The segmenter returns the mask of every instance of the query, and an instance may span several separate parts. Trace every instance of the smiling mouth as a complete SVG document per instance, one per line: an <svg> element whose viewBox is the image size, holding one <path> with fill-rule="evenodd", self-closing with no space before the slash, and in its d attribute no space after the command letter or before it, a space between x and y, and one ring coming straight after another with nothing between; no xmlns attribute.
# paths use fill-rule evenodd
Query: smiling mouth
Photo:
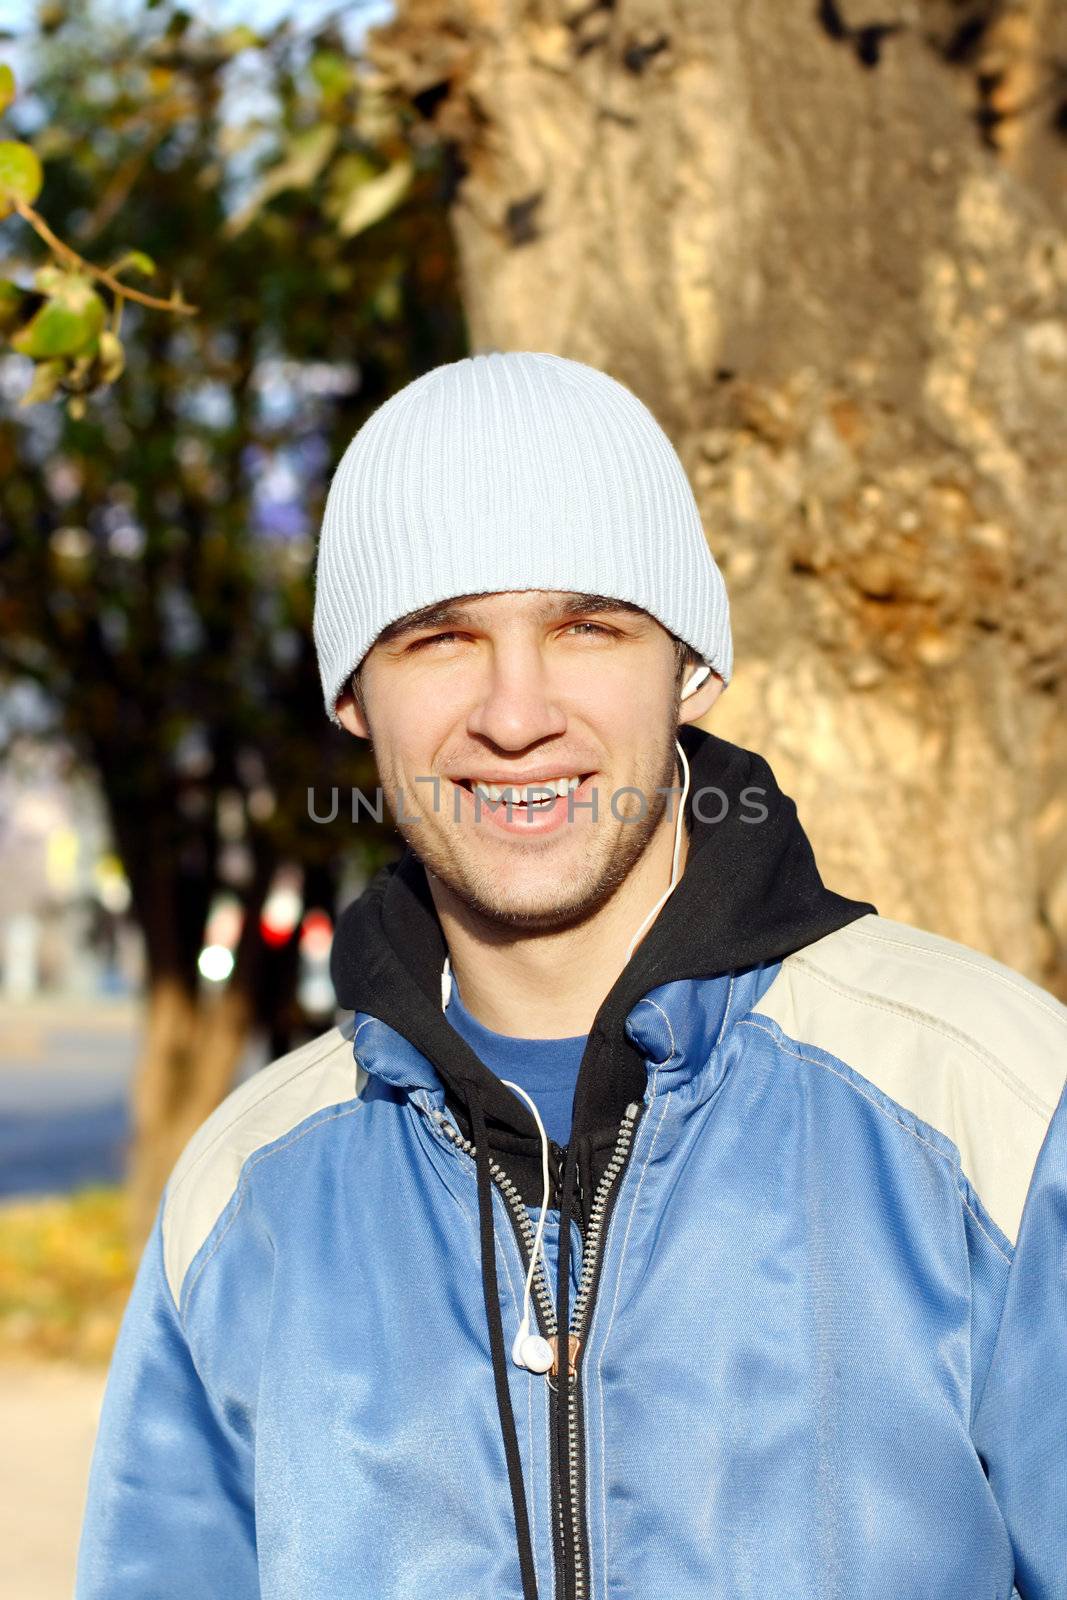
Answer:
<svg viewBox="0 0 1067 1600"><path fill-rule="evenodd" d="M508 784L489 784L480 780L468 779L452 780L455 785L490 806L506 805L528 807L532 810L549 809L557 801L575 793L594 773L586 772L552 780L547 779L520 785Z"/></svg>

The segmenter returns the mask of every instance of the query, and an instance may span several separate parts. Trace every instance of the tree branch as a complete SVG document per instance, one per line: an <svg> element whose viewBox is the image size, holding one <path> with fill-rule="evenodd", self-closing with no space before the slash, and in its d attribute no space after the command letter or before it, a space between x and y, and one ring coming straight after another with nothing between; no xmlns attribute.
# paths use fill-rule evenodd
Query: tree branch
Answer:
<svg viewBox="0 0 1067 1600"><path fill-rule="evenodd" d="M148 295L125 284L110 272L87 261L59 238L34 208L16 196L12 195L8 198L14 208L52 250L70 264L86 272L103 283L117 296L127 298L153 309L168 311L180 315L195 315L199 309L173 297L167 300Z"/></svg>

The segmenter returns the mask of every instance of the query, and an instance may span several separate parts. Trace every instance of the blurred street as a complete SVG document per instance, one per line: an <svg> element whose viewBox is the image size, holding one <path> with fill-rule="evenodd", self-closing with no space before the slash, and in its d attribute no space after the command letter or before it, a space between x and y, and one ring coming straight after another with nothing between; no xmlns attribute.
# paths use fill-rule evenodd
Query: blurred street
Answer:
<svg viewBox="0 0 1067 1600"><path fill-rule="evenodd" d="M39 1194L65 1193L87 1184L121 1182L124 1173L126 1141L129 1129L128 1092L137 1054L142 1013L139 999L123 997L76 997L46 995L24 1000L0 1000L0 1200ZM238 1082L263 1066L267 1056L262 1039L250 1042L236 1077Z"/></svg>
<svg viewBox="0 0 1067 1600"><path fill-rule="evenodd" d="M20 1195L65 1192L86 1183L116 1181L122 1177L128 1123L127 1090L136 1057L140 1004L127 998L88 999L44 996L0 1003L0 1199Z"/></svg>

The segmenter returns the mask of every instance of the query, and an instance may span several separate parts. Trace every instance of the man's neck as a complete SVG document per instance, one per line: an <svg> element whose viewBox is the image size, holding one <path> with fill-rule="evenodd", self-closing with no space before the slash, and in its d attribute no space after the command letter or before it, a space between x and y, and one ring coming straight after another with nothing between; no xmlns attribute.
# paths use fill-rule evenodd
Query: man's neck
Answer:
<svg viewBox="0 0 1067 1600"><path fill-rule="evenodd" d="M587 1033L600 1006L626 965L628 947L641 924L670 883L675 824L665 818L625 881L607 902L581 923L559 931L524 936L475 916L436 875L429 878L431 892L448 946L451 965L468 1011L488 1029L520 1038L565 1038ZM678 877L684 872L689 840L683 826Z"/></svg>

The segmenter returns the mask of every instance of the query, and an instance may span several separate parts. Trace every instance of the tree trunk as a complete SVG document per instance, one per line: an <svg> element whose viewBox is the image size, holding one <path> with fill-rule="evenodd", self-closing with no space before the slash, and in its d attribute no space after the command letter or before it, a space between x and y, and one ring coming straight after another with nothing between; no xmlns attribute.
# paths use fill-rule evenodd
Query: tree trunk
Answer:
<svg viewBox="0 0 1067 1600"><path fill-rule="evenodd" d="M126 1157L131 1244L139 1251L150 1232L164 1183L186 1143L229 1091L253 1030L289 997L294 974L275 971L274 991L266 996L263 971L267 952L260 935L260 916L277 864L276 846L264 834L251 835L252 872L241 892L242 925L229 978L217 992L205 992L198 977L198 957L206 936L206 919L218 886L216 804L210 806L197 831L176 829L174 795L160 791L143 795L135 808L114 780L124 769L99 750L96 765L104 776L112 830L130 884L134 911L144 939L147 974L142 1044L131 1088L131 1136Z"/></svg>
<svg viewBox="0 0 1067 1600"><path fill-rule="evenodd" d="M608 370L642 396L671 434L689 471L733 601L737 675L708 725L766 754L797 802L829 883L897 918L933 928L991 953L1067 996L1067 753L1064 748L1067 465L1061 443L1067 352L1067 158L1053 64L1067 56L1067 10L1042 1L832 0L792 7L775 0L615 0L615 4L401 0L396 21L370 36L374 59L453 143L459 177L452 208L472 347L554 350Z"/></svg>
<svg viewBox="0 0 1067 1600"><path fill-rule="evenodd" d="M128 1170L131 1242L139 1251L150 1232L163 1186L185 1144L230 1089L251 1031L252 1007L243 989L229 986L206 1002L173 978L158 978L149 985L142 1046L132 1086L132 1134Z"/></svg>

